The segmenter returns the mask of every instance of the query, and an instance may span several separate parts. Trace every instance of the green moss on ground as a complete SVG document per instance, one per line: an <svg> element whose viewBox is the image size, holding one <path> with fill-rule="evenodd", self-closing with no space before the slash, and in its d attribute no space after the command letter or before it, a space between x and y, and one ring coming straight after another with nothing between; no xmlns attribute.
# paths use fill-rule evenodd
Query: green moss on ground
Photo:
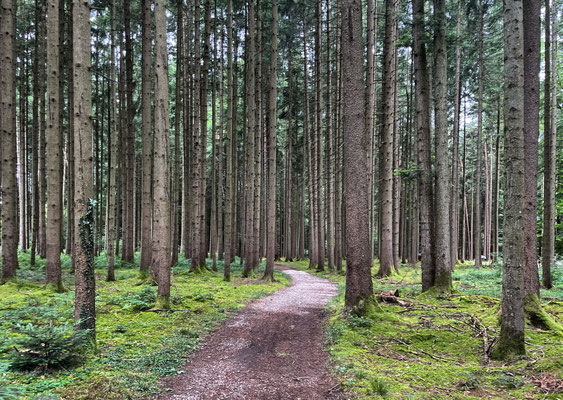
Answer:
<svg viewBox="0 0 563 400"><path fill-rule="evenodd" d="M106 282L106 259L103 255L95 259L97 294L97 352L88 354L84 363L76 368L45 372L41 371L28 373L10 371L8 357L14 342L21 335L17 330L17 324L62 325L73 322L74 283L70 270L70 258L63 257L63 283L70 291L57 293L44 285L44 261L40 260L35 267L29 266L29 254L20 254L20 267L17 281L0 285L0 399L18 392L18 398L31 399L36 398L84 400L138 399L156 392L160 376L183 373L180 368L188 355L198 347L201 338L218 327L220 322L255 298L267 295L289 284L289 277L276 271L276 283L267 283L257 280L244 280L240 278L241 267L238 259L231 265L232 282L223 282L222 261L218 261L219 271L202 274L191 273L189 260L181 259L173 269L170 308L187 311L167 312L150 312L150 308L163 308L156 294L156 287L148 283L139 285L138 253L134 264L116 263L116 282Z"/></svg>
<svg viewBox="0 0 563 400"><path fill-rule="evenodd" d="M453 274L454 292L450 294L432 290L421 295L420 266L403 265L398 274L382 279L374 279L374 289L376 293L386 290L399 289L400 297L408 306L386 303L379 303L381 309L376 318L359 317L343 313L345 277L328 271L316 274L332 280L338 284L340 292L328 305L329 318L325 328L327 348L331 356L336 374L344 388L357 398L368 399L524 399L559 399L563 393L553 393L554 388L563 383L563 363L561 338L557 332L539 329L528 323L525 336L527 355L510 363L491 360L483 348L490 348L499 334L500 301L502 274L499 266L486 266L476 271L472 263L467 262L462 265L458 264ZM555 288L551 291L542 291L541 309L559 326L563 317L563 269L560 265L554 270ZM308 259L284 265L308 271ZM377 263L373 263L373 276L377 271Z"/></svg>

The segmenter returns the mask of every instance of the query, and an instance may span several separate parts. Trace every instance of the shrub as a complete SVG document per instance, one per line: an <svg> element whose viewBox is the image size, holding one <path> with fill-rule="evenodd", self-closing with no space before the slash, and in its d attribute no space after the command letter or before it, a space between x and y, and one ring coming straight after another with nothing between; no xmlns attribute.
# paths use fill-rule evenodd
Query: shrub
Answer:
<svg viewBox="0 0 563 400"><path fill-rule="evenodd" d="M16 330L24 336L16 340L15 345L8 356L11 370L27 371L39 369L45 370L63 368L78 364L82 359L81 355L85 352L87 341L86 333L82 331L73 332L72 328L67 325L57 326L43 326L31 324L16 326Z"/></svg>
<svg viewBox="0 0 563 400"><path fill-rule="evenodd" d="M140 311L147 310L153 307L156 301L156 292L154 287L147 285L139 292L130 297L126 298L124 304L123 309L133 311Z"/></svg>

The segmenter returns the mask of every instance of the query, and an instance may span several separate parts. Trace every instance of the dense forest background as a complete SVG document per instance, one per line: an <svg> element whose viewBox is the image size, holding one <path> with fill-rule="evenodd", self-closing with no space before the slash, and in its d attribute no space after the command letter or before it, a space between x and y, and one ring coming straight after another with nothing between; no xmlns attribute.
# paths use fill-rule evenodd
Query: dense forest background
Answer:
<svg viewBox="0 0 563 400"><path fill-rule="evenodd" d="M420 291L451 295L452 273L457 266L504 267L501 351L520 353L502 332L519 331L524 350L523 326L514 321L513 306L545 329L562 330L542 308L539 289L550 290L561 273L556 261L563 253L563 143L557 133L563 127L560 35L562 11L558 0L525 2L518 26L507 23L507 6L498 1L396 0L339 1L265 0L138 1L2 0L1 72L2 284L29 278L28 273L43 268L33 280L45 282L51 292L66 293L66 273L74 277L74 322L96 339L96 281L116 281L116 270L137 268L140 282L158 286L153 308L164 311L174 307L173 271L184 264L192 274L220 271L224 280L256 277L259 267L265 281L274 281L274 262L307 261L309 269L346 273L346 309L360 315L370 314L362 296L374 294L370 277L387 278L414 266L420 274ZM511 81L509 43L521 43L519 80ZM521 100L520 126L512 113ZM521 83L522 94L510 91Z"/></svg>

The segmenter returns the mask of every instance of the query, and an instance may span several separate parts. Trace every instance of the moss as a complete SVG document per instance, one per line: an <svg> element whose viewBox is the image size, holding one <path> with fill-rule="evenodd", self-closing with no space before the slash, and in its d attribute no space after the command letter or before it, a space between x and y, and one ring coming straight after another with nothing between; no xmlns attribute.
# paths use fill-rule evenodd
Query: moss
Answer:
<svg viewBox="0 0 563 400"><path fill-rule="evenodd" d="M58 293L64 293L68 291L63 284L62 281L61 282L55 283L54 282L46 284L46 289L53 292Z"/></svg>
<svg viewBox="0 0 563 400"><path fill-rule="evenodd" d="M189 271L195 274L203 274L207 272L208 272L207 267L205 262L203 262L196 266L192 266Z"/></svg>
<svg viewBox="0 0 563 400"><path fill-rule="evenodd" d="M501 335L499 340L494 347L491 353L491 359L498 360L503 360L507 361L514 360L525 355L526 353L525 346L523 338L518 338L513 335L504 334L501 330Z"/></svg>
<svg viewBox="0 0 563 400"><path fill-rule="evenodd" d="M545 330L552 331L559 334L563 337L563 326L555 321L544 309L541 305L540 301L536 294L532 294L527 296L526 297L524 302L525 310L525 314L528 321L532 326Z"/></svg>
<svg viewBox="0 0 563 400"><path fill-rule="evenodd" d="M357 298L355 304L348 307L348 312L353 315L362 316L370 318L377 318L382 311L373 294L369 295L362 295Z"/></svg>
<svg viewBox="0 0 563 400"><path fill-rule="evenodd" d="M155 309L160 309L167 310L171 309L171 306L170 295L158 295L156 300Z"/></svg>
<svg viewBox="0 0 563 400"><path fill-rule="evenodd" d="M149 270L140 270L138 276L139 280L142 282L146 281L150 278L150 274Z"/></svg>

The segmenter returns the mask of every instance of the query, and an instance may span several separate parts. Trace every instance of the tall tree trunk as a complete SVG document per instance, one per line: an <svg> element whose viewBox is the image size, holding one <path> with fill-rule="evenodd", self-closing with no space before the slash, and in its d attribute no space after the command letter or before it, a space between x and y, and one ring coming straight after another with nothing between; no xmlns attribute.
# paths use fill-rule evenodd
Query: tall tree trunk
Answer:
<svg viewBox="0 0 563 400"><path fill-rule="evenodd" d="M233 212L232 214L233 207L232 202L234 198L234 193L236 189L233 180L233 161L234 157L233 152L234 133L233 124L233 54L233 25L232 27L233 19L232 0L227 0L227 109L226 113L227 117L226 144L226 184L225 219L225 236L224 243L225 247L224 266L224 280L230 281L230 265L232 261L232 244L234 235Z"/></svg>
<svg viewBox="0 0 563 400"><path fill-rule="evenodd" d="M143 0L142 5L142 172L141 209L141 243L140 266L140 276L141 280L148 278L152 255L152 234L151 230L152 220L151 185L152 179L151 173L152 147L151 88L152 87L151 76L152 68L151 57L152 53L151 32L151 0ZM158 271L153 267L151 273L153 280L157 279ZM181 41L180 36L177 40Z"/></svg>
<svg viewBox="0 0 563 400"><path fill-rule="evenodd" d="M540 65L540 38L541 24L540 20L541 0L531 0L523 3L523 23L524 29L523 33L524 49L524 153L525 187L524 227L525 233L524 292L525 302L534 302L534 294L539 298L539 282L537 256L537 181L538 169L538 153L540 85L539 79Z"/></svg>
<svg viewBox="0 0 563 400"><path fill-rule="evenodd" d="M315 53L315 79L316 101L316 108L315 112L316 120L315 126L316 130L316 175L316 191L315 196L317 200L318 222L318 238L318 258L317 271L324 271L325 251L325 217L323 201L323 152L322 129L323 125L322 116L323 109L322 92L322 1L317 1L316 18Z"/></svg>
<svg viewBox="0 0 563 400"><path fill-rule="evenodd" d="M124 167L125 175L124 205L123 214L125 223L123 225L123 243L122 258L125 262L132 263L134 259L135 244L134 235L135 188L135 143L134 116L133 87L134 83L133 76L133 43L131 37L130 16L130 1L123 1L124 11L125 57L126 93L126 118L124 143L125 145L125 163Z"/></svg>
<svg viewBox="0 0 563 400"><path fill-rule="evenodd" d="M441 292L450 292L452 288L452 279L451 274L452 266L450 248L451 244L450 239L451 232L450 219L450 187L451 177L448 162L448 141L447 78L446 17L446 9L445 0L434 0L434 16L436 21L434 33L435 75L434 83L435 91L435 154L436 188L434 208L435 216L435 278L434 287Z"/></svg>
<svg viewBox="0 0 563 400"><path fill-rule="evenodd" d="M74 111L74 84L73 61L67 63L68 89L68 119L67 142L67 161L68 167L67 188L67 210L66 241L65 246L67 255L71 254L74 243L73 239L74 237L74 172L74 119L73 115ZM68 52L72 61L73 47L73 20L72 16L73 4L72 0L66 0L69 11L68 16L67 32L68 36ZM74 271L74 256L72 256L71 270Z"/></svg>
<svg viewBox="0 0 563 400"><path fill-rule="evenodd" d="M200 0L196 0L194 4L195 11L194 14L194 53L195 61L193 99L193 127L192 131L193 141L192 167L191 168L192 173L191 214L192 223L191 232L191 270L198 271L205 262L203 255L201 254L200 235L203 231L201 224L200 211L202 207L200 205L201 200L200 193L202 189L202 185L201 168L200 163L204 162L201 157L202 153L201 146L204 146L200 133L201 124L200 119L201 106L200 103L201 98L200 81L201 74L200 59Z"/></svg>
<svg viewBox="0 0 563 400"><path fill-rule="evenodd" d="M168 68L166 2L162 0L156 0L154 4L155 26L155 119L154 152L155 157L153 201L154 205L153 216L154 233L153 238L152 264L158 275L158 285L157 308L165 309L170 308L170 274L171 270L170 257L170 204L169 181L169 125Z"/></svg>
<svg viewBox="0 0 563 400"><path fill-rule="evenodd" d="M274 275L275 242L276 238L276 136L277 114L277 64L278 42L278 4L277 0L272 0L271 9L272 13L270 45L270 65L269 76L268 127L267 131L268 139L268 194L267 207L268 221L267 260L263 279L274 281Z"/></svg>
<svg viewBox="0 0 563 400"><path fill-rule="evenodd" d="M555 0L553 0L550 10L550 1L546 0L545 35L545 71L544 94L544 197L543 220L542 253L542 283L545 288L551 289L553 285L551 271L555 264L555 227L556 161L557 105L557 32ZM553 23L553 30L550 38L551 23ZM554 22L549 21L551 16Z"/></svg>
<svg viewBox="0 0 563 400"><path fill-rule="evenodd" d="M75 225L74 239L75 275L75 305L74 318L77 329L87 330L90 337L95 341L95 298L96 294L93 256L94 235L93 228L93 205L91 201L93 197L92 156L92 114L91 91L91 66L90 7L88 2L73 0L73 36L74 104L74 153L76 158L75 169L74 217Z"/></svg>
<svg viewBox="0 0 563 400"><path fill-rule="evenodd" d="M483 117L483 103L484 67L483 53L484 53L483 47L484 13L482 4L482 0L479 0L479 38L478 73L478 115L477 138L477 148L476 146L477 156L474 189L474 224L472 224L473 236L473 247L475 266L478 269L481 265L481 189L481 167L482 151L481 149Z"/></svg>
<svg viewBox="0 0 563 400"><path fill-rule="evenodd" d="M207 204L206 199L207 185L206 162L207 148L208 92L210 54L211 4L210 0L205 0L205 11L203 49L203 63L201 73L201 110L200 115L201 131L201 162L199 166L201 170L200 175L201 177L199 211L200 224L199 241L200 252L199 253L200 262L198 264L200 270L205 267L207 255L208 238L208 234L206 226Z"/></svg>
<svg viewBox="0 0 563 400"><path fill-rule="evenodd" d="M48 188L48 214L47 227L48 231L47 240L47 259L45 269L47 284L52 286L55 291L63 291L60 255L61 247L62 188L61 183L61 126L62 122L60 118L60 87L59 80L61 80L59 66L60 45L59 36L59 0L49 0L48 11L48 37L47 60L49 71L47 77L48 113L47 138L48 172L47 176Z"/></svg>
<svg viewBox="0 0 563 400"><path fill-rule="evenodd" d="M171 219L171 245L172 247L171 266L174 266L178 261L179 231L179 215L180 197L182 192L182 188L180 184L180 171L181 167L180 146L180 137L182 134L182 128L181 123L183 104L182 99L184 68L183 62L184 58L183 54L184 40L184 29L183 10L184 4L183 0L177 1L177 32L178 36L177 45L177 65L176 70L175 107L174 150L175 150L172 182Z"/></svg>
<svg viewBox="0 0 563 400"><path fill-rule="evenodd" d="M453 142L452 165L451 183L452 187L450 207L450 224L451 228L450 245L450 266L454 268L458 258L459 236L459 143L460 121L461 85L461 15L462 9L461 2L458 2L457 13L456 38L456 58L454 84L454 120L452 136Z"/></svg>
<svg viewBox="0 0 563 400"><path fill-rule="evenodd" d="M419 211L422 261L422 291L426 291L434 285L435 277L434 242L432 181L431 160L430 113L430 99L429 78L424 37L424 0L413 0L413 24L415 83L415 96L416 128L418 144L419 170L419 195L420 207Z"/></svg>
<svg viewBox="0 0 563 400"><path fill-rule="evenodd" d="M46 11L46 0L40 0L40 16L38 28L39 30L39 69L38 73L39 107L39 137L38 170L38 187L39 220L38 229L38 253L41 258L46 258L46 204L47 202L46 195L47 188L46 175L46 87L47 76L46 75L46 66L47 48L46 44L47 34Z"/></svg>
<svg viewBox="0 0 563 400"><path fill-rule="evenodd" d="M366 110L363 97L364 89L362 65L363 46L362 40L361 2L357 0L342 0L342 4L343 68L343 114L344 174L346 218L347 264L345 304L347 309L356 314L365 315L372 311L375 302L371 277L371 246L369 240L369 222L366 216L369 212L368 195L367 156L365 126L365 114Z"/></svg>
<svg viewBox="0 0 563 400"><path fill-rule="evenodd" d="M383 127L380 142L380 161L379 194L381 226L379 238L380 244L380 251L379 255L380 266L376 276L383 277L391 275L393 263L393 138L395 126L394 110L395 100L396 76L395 69L396 51L394 39L395 23L395 11L397 7L397 0L387 0L385 14L385 31L382 100L383 108Z"/></svg>
<svg viewBox="0 0 563 400"><path fill-rule="evenodd" d="M246 58L245 62L246 76L246 138L245 145L246 155L245 200L246 204L245 239L245 261L242 276L248 278L254 267L254 240L255 236L254 231L254 188L255 178L254 174L255 160L255 85L255 29L254 0L248 0L248 32L246 44Z"/></svg>
<svg viewBox="0 0 563 400"><path fill-rule="evenodd" d="M331 122L332 116L331 91L332 91L331 80L331 72L332 68L331 51L330 10L330 0L326 0L326 35L327 39L326 50L327 54L326 69L326 85L327 89L326 100L326 131L325 136L326 140L326 163L326 195L327 235L327 250L328 266L329 270L334 270L334 196L333 179L334 175L333 164L333 157L332 138L333 134Z"/></svg>
<svg viewBox="0 0 563 400"><path fill-rule="evenodd" d="M522 1L505 0L504 5L504 103L505 171L503 244L503 283L501 325L500 338L492 354L493 358L504 359L525 354L524 331L523 277L525 240L523 215L525 198L524 125L524 77L523 10Z"/></svg>
<svg viewBox="0 0 563 400"><path fill-rule="evenodd" d="M115 56L116 58L115 39L115 14L116 0L111 0L110 5L110 75L109 102L109 110L110 114L108 132L108 142L109 146L108 163L107 196L106 242L106 253L108 265L107 281L115 281L115 248L114 244L115 232L115 214L116 192L116 167L117 163L116 152L117 143L116 142L117 129L116 116L116 89L115 85L116 75Z"/></svg>
<svg viewBox="0 0 563 400"><path fill-rule="evenodd" d="M0 11L0 24L2 28L0 35L0 50L2 54L0 61L0 115L1 147L0 151L1 161L2 205L2 270L1 283L11 279L15 279L18 266L18 220L17 216L18 192L16 173L17 161L16 136L16 67L16 51L16 21L17 5L15 0L2 0Z"/></svg>

